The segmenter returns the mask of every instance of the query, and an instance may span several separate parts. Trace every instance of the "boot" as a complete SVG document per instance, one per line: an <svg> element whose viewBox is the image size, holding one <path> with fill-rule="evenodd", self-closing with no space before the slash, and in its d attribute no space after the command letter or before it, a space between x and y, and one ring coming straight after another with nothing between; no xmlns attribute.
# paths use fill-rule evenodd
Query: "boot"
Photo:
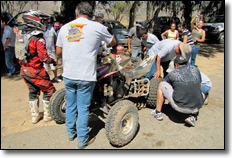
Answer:
<svg viewBox="0 0 232 158"><path fill-rule="evenodd" d="M39 112L39 99L37 99L33 101L29 101L30 108L31 108L32 122L34 124L36 124L40 119L41 118Z"/></svg>
<svg viewBox="0 0 232 158"><path fill-rule="evenodd" d="M43 104L44 112L44 121L47 122L52 120L51 116L50 115L49 102L51 101L48 101L42 100Z"/></svg>

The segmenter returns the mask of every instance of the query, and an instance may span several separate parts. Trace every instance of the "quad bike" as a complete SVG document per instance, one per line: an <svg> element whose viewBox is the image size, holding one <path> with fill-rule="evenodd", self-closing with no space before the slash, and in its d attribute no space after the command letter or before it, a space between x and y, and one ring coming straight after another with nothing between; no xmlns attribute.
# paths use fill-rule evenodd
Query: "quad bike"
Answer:
<svg viewBox="0 0 232 158"><path fill-rule="evenodd" d="M155 106L156 102L157 87L162 80L162 78L153 78L149 80L143 77L149 72L154 61L155 57L151 57L142 61L140 58L130 58L126 59L125 55L122 54L121 56L118 56L117 60L112 60L108 55L104 56L98 57L97 79L90 108L90 112L96 113L99 118L105 122L105 129L106 135L111 144L117 146L123 146L129 143L133 139L136 134L139 125L138 108L136 104L138 105L138 99L145 100L146 105L151 106ZM57 91L56 92L51 99L50 104L50 109L51 115L53 119L57 124L61 124L65 123L65 111L66 107L65 96L65 90L64 88Z"/></svg>

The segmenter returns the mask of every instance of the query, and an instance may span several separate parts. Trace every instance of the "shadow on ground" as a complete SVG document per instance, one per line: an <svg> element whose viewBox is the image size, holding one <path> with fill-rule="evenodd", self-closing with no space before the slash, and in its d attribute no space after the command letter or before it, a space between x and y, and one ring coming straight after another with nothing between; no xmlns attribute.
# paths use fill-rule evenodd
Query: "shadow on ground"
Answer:
<svg viewBox="0 0 232 158"><path fill-rule="evenodd" d="M211 41L206 41L205 43L201 44L199 53L198 54L198 55L203 56L207 58L214 58L215 56L215 54L220 53L224 53L224 44L216 44Z"/></svg>

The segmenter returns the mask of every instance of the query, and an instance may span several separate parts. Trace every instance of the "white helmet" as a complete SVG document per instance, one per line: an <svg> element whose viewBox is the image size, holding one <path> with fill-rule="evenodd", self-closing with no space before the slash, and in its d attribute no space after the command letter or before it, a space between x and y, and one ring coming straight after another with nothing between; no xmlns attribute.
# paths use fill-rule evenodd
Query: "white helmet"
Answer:
<svg viewBox="0 0 232 158"><path fill-rule="evenodd" d="M43 13L41 11L32 9L33 10L29 10L24 13L22 19L23 17L23 19L27 26L32 27L30 28L34 28L44 31L46 31L46 26L43 24L44 20L49 18L50 16Z"/></svg>

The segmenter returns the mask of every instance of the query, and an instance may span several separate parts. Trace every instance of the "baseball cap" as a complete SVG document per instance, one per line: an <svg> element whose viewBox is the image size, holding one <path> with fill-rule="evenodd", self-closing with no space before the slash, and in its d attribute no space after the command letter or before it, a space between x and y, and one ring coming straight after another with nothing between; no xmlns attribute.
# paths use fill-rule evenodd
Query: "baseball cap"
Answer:
<svg viewBox="0 0 232 158"><path fill-rule="evenodd" d="M188 53L191 52L192 49L190 45L189 44L185 44L182 42L180 42L179 45L179 47L184 58L185 57L186 58Z"/></svg>
<svg viewBox="0 0 232 158"><path fill-rule="evenodd" d="M187 64L187 60L182 56L181 55L177 55L175 59L174 58L174 63L178 64L179 65Z"/></svg>
<svg viewBox="0 0 232 158"><path fill-rule="evenodd" d="M104 13L103 12L99 10L100 11L97 11L94 15L94 16L102 18L103 16L104 18Z"/></svg>

